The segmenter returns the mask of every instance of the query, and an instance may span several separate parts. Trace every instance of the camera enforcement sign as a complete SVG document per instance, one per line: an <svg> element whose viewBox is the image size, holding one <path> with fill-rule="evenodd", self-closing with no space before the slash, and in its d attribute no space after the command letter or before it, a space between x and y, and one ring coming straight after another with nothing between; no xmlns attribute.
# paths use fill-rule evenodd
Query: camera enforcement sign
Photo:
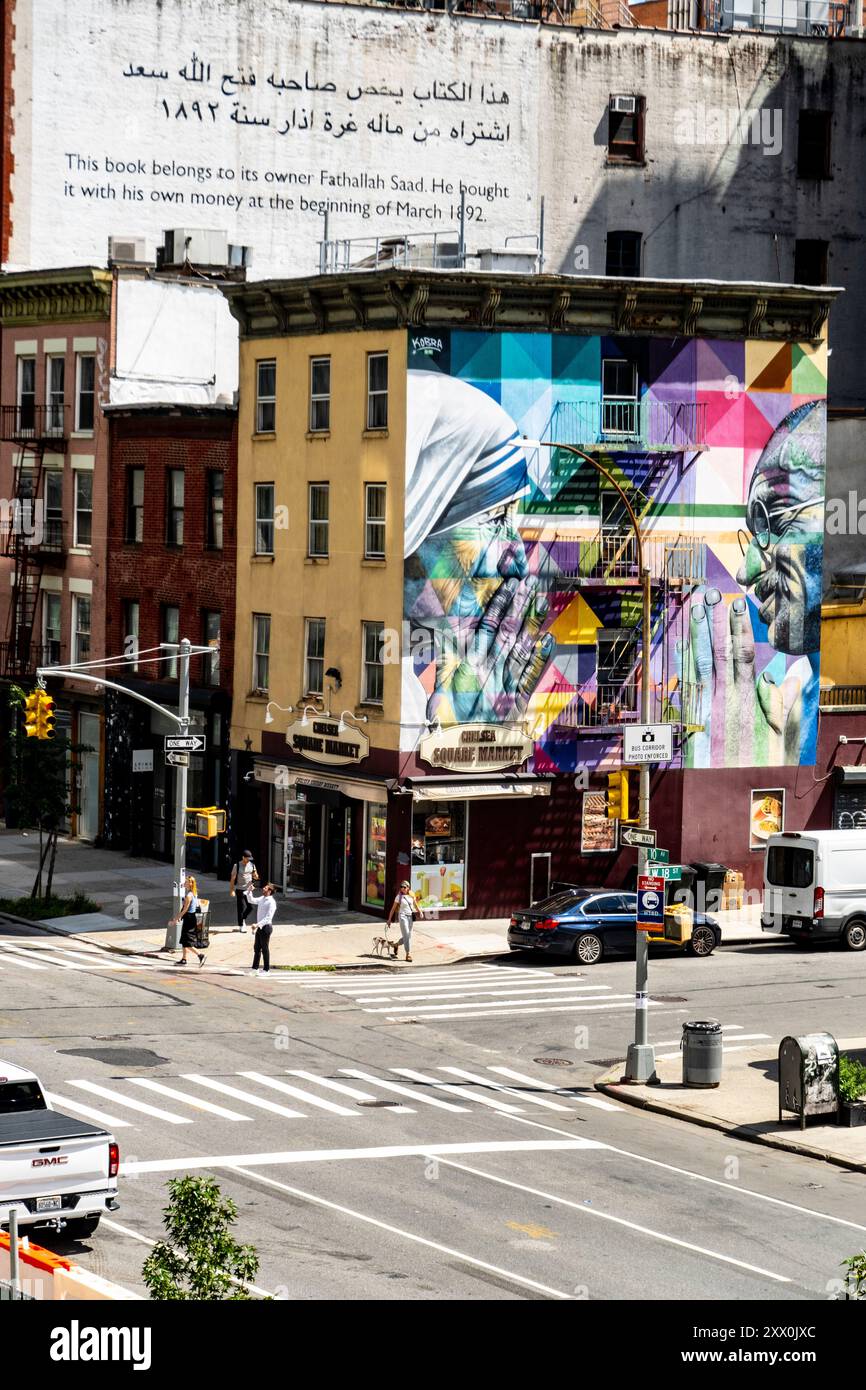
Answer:
<svg viewBox="0 0 866 1390"><path fill-rule="evenodd" d="M624 727L623 754L622 758L623 764L652 764L672 761L673 755L673 730L671 725L637 725Z"/></svg>

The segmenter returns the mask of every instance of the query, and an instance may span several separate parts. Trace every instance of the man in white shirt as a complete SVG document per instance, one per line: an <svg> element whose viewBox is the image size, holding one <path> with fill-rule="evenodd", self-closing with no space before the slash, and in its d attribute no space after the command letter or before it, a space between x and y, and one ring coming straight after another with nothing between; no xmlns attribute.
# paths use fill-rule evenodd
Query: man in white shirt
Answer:
<svg viewBox="0 0 866 1390"><path fill-rule="evenodd" d="M250 975L267 975L270 971L270 960L269 953L270 939L273 929L272 925L277 906L273 885L266 882L259 897L248 895L248 900L251 905L255 905L257 914L254 944L254 959Z"/></svg>

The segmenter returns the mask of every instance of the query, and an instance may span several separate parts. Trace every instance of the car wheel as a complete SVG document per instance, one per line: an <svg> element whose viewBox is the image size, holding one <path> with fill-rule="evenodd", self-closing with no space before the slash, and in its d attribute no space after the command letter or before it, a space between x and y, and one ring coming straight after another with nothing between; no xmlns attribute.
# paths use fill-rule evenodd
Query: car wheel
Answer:
<svg viewBox="0 0 866 1390"><path fill-rule="evenodd" d="M584 933L579 936L575 948L576 957L582 964L589 965L597 963L603 957L603 944L601 938L593 933Z"/></svg>
<svg viewBox="0 0 866 1390"><path fill-rule="evenodd" d="M708 926L699 926L693 930L692 936L688 946L689 953L698 957L706 957L712 953L716 945L716 938L713 929Z"/></svg>
<svg viewBox="0 0 866 1390"><path fill-rule="evenodd" d="M866 923L858 919L848 923L845 929L843 939L847 948L854 951L862 951L866 946Z"/></svg>
<svg viewBox="0 0 866 1390"><path fill-rule="evenodd" d="M61 1233L64 1238L78 1241L90 1238L97 1230L100 1220L99 1214L91 1217L69 1220Z"/></svg>

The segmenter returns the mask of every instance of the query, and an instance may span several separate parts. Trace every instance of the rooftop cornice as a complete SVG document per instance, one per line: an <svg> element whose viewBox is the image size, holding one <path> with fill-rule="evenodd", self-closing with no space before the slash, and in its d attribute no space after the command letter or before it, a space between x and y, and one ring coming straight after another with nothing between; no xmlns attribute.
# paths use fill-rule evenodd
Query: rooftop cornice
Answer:
<svg viewBox="0 0 866 1390"><path fill-rule="evenodd" d="M722 338L817 341L823 337L831 305L842 289L743 282L662 280L416 269L392 269L256 282L222 287L245 340L365 329L422 328L496 328L504 330Z"/></svg>
<svg viewBox="0 0 866 1390"><path fill-rule="evenodd" d="M110 271L93 266L38 271L18 272L0 275L0 323L4 327L106 319L110 316L112 276Z"/></svg>

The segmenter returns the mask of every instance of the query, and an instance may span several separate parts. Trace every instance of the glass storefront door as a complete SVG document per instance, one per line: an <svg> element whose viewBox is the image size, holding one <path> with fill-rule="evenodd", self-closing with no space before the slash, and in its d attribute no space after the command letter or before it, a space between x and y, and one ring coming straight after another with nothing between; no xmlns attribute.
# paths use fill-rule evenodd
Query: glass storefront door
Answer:
<svg viewBox="0 0 866 1390"><path fill-rule="evenodd" d="M274 787L272 791L271 846L270 879L281 892L296 891L316 893L321 892L321 864L322 806L292 798L292 789Z"/></svg>

